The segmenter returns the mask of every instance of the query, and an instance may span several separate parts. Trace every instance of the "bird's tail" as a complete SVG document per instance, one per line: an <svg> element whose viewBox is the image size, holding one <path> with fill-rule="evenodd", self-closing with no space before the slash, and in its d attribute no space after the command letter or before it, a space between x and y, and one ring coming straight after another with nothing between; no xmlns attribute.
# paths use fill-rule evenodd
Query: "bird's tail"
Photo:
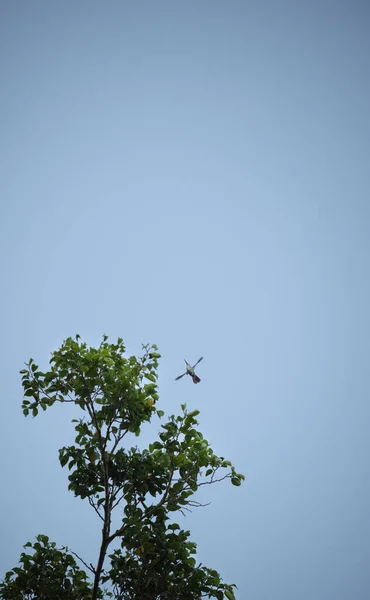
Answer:
<svg viewBox="0 0 370 600"><path fill-rule="evenodd" d="M193 376L192 374L192 378L195 385L196 384L200 382L201 380L198 376L194 374Z"/></svg>

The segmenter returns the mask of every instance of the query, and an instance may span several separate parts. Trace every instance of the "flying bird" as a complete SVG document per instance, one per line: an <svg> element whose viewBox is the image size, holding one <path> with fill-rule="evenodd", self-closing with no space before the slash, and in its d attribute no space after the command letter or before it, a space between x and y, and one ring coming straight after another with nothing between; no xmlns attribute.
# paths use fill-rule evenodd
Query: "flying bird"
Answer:
<svg viewBox="0 0 370 600"><path fill-rule="evenodd" d="M196 384L200 382L200 378L196 375L194 370L198 363L202 360L203 360L203 356L194 364L196 365L192 366L184 359L186 364L186 372L176 378L175 377L175 381L180 379L185 375L187 374L191 376L194 383Z"/></svg>

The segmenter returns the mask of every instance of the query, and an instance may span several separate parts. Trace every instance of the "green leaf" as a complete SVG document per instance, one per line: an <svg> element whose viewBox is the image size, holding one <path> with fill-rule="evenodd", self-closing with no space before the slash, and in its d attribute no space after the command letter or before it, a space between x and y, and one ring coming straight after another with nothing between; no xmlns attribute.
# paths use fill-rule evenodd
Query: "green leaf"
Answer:
<svg viewBox="0 0 370 600"><path fill-rule="evenodd" d="M156 379L154 374L152 373L146 373L145 376L145 378L153 382L154 383L156 383Z"/></svg>
<svg viewBox="0 0 370 600"><path fill-rule="evenodd" d="M150 446L154 449L150 451L152 452L154 450L158 449L162 449L163 445L159 442L158 441L154 442L154 443L150 445Z"/></svg>
<svg viewBox="0 0 370 600"><path fill-rule="evenodd" d="M212 475L213 469L207 469L206 473L204 474L207 476L209 476L211 473Z"/></svg>
<svg viewBox="0 0 370 600"><path fill-rule="evenodd" d="M158 417L161 418L163 417L165 413L164 412L163 410L158 410L157 413Z"/></svg>
<svg viewBox="0 0 370 600"><path fill-rule="evenodd" d="M35 407L33 407L32 410L33 417L37 416L38 414L38 409Z"/></svg>
<svg viewBox="0 0 370 600"><path fill-rule="evenodd" d="M231 483L235 486L240 486L241 484L241 483L240 479L236 477L232 477L231 479Z"/></svg>
<svg viewBox="0 0 370 600"><path fill-rule="evenodd" d="M182 481L177 481L172 487L171 491L173 494L177 494L181 493L184 487L184 482Z"/></svg>
<svg viewBox="0 0 370 600"><path fill-rule="evenodd" d="M225 590L225 592L224 594L228 600L235 600L235 596L232 590Z"/></svg>
<svg viewBox="0 0 370 600"><path fill-rule="evenodd" d="M30 389L28 389L24 392L24 396L31 397L29 396L34 396L35 392L31 387Z"/></svg>
<svg viewBox="0 0 370 600"><path fill-rule="evenodd" d="M63 468L67 463L69 459L69 457L67 453L63 455L62 455L59 460L60 460L60 463Z"/></svg>

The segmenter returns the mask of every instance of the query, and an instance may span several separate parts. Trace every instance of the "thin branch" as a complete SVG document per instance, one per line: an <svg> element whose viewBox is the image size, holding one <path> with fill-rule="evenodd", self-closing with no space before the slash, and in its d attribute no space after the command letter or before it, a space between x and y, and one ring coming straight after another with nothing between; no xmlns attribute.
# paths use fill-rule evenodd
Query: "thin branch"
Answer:
<svg viewBox="0 0 370 600"><path fill-rule="evenodd" d="M81 561L87 569L88 569L94 574L95 574L95 570L92 566L92 565L89 566L77 553L71 550L71 553L77 557L77 559Z"/></svg>
<svg viewBox="0 0 370 600"><path fill-rule="evenodd" d="M95 504L94 500L90 497L88 497L89 504L91 505L97 514L104 523L104 519L103 517L99 511L99 510Z"/></svg>
<svg viewBox="0 0 370 600"><path fill-rule="evenodd" d="M124 497L125 496L125 492L123 492L119 498L119 499L114 502L111 507L111 510L113 510L117 507ZM115 500L118 497L112 495L111 498Z"/></svg>
<svg viewBox="0 0 370 600"><path fill-rule="evenodd" d="M205 507L210 505L211 503L212 502L204 503L204 504L197 501L188 501L188 506L197 507Z"/></svg>
<svg viewBox="0 0 370 600"><path fill-rule="evenodd" d="M113 446L109 453L108 452L109 457L113 456L113 454L115 451L118 445L123 438L128 432L128 430L126 430L122 433L121 431L118 435L116 433L115 436L115 441Z"/></svg>
<svg viewBox="0 0 370 600"><path fill-rule="evenodd" d="M210 481L208 481L202 482L198 484L197 483L198 487L199 487L203 485L207 485L219 482L225 480L226 478L230 478L230 474L226 474L226 475L218 479L213 479L212 477Z"/></svg>

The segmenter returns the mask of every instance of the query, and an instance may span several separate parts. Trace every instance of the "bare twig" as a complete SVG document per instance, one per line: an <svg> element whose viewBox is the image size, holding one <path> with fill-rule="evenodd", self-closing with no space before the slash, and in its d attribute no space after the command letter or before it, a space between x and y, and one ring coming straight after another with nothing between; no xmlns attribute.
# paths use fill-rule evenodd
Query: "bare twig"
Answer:
<svg viewBox="0 0 370 600"><path fill-rule="evenodd" d="M190 501L192 500L188 501L188 506L197 507L205 507L210 505L211 503L212 502L204 503L204 504L197 501Z"/></svg>
<svg viewBox="0 0 370 600"><path fill-rule="evenodd" d="M97 514L100 518L100 519L104 521L104 519L100 512L99 511L98 507L95 504L94 500L90 497L88 497L89 504L91 505Z"/></svg>
<svg viewBox="0 0 370 600"><path fill-rule="evenodd" d="M93 566L91 564L90 566L75 552L71 550L71 553L77 557L77 559L81 561L87 569L88 569L94 574L95 574L95 570Z"/></svg>
<svg viewBox="0 0 370 600"><path fill-rule="evenodd" d="M116 500L117 496L112 493L111 497L113 500L112 507L111 505L111 510L114 510L120 503L124 497L125 496L125 492L122 492L122 493L118 499L119 500Z"/></svg>
<svg viewBox="0 0 370 600"><path fill-rule="evenodd" d="M202 482L198 484L197 483L198 487L199 487L203 485L209 485L218 482L222 481L227 478L230 478L230 474L226 474L226 475L220 478L216 479L211 478L211 480L209 481Z"/></svg>
<svg viewBox="0 0 370 600"><path fill-rule="evenodd" d="M115 435L115 441L112 448L109 453L109 457L113 456L114 453L118 445L123 438L128 432L128 430L124 430L123 432L119 432L119 434L117 435Z"/></svg>

